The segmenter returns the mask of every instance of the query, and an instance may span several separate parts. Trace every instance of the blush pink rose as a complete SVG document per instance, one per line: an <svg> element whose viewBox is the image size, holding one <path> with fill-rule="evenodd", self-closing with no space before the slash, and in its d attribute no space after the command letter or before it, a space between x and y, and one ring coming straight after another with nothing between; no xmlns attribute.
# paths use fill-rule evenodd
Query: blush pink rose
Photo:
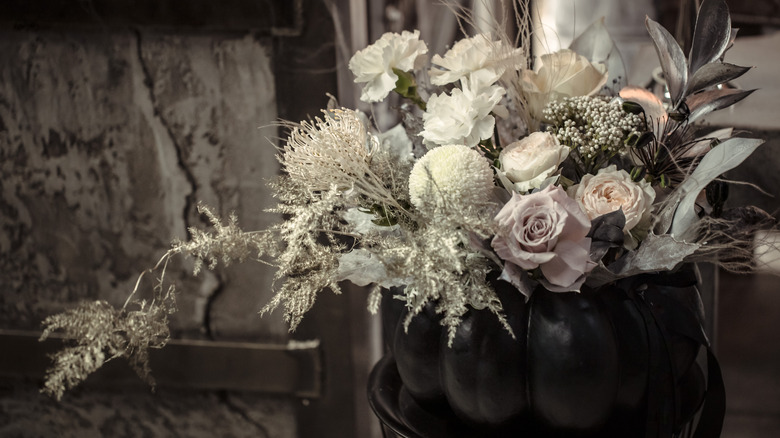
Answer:
<svg viewBox="0 0 780 438"><path fill-rule="evenodd" d="M587 237L591 223L576 201L568 197L565 191L559 187L552 185L541 191L526 195L514 194L495 217L501 230L492 241L492 246L496 253L508 264L513 264L526 271L540 268L545 280L544 285L550 290L557 292L578 291L585 279L585 275L596 266L589 258L591 240ZM511 266L504 272L510 276L517 275L518 270Z"/></svg>

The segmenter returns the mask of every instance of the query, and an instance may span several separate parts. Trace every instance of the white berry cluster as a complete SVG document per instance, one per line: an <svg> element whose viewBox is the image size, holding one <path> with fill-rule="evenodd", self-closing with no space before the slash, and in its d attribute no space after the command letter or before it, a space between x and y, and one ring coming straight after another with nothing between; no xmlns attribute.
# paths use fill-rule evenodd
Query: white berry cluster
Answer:
<svg viewBox="0 0 780 438"><path fill-rule="evenodd" d="M619 101L597 96L581 96L579 97L566 97L561 100L551 102L543 111L544 118L550 125L547 130L557 137L560 143L577 149L582 159L591 162L600 155L610 157L627 151L624 141L633 134L638 136L642 133L638 130L642 124L642 118L637 115L625 112Z"/></svg>

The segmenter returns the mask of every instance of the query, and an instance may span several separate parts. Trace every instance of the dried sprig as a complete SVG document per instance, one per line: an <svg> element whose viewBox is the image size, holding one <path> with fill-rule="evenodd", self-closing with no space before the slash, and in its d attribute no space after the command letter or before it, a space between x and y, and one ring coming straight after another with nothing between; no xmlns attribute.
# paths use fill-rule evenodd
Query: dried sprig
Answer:
<svg viewBox="0 0 780 438"><path fill-rule="evenodd" d="M118 309L103 300L81 304L75 308L59 314L47 317L43 323L45 328L39 340L45 340L56 331L62 331L66 341L74 344L60 350L52 356L53 364L46 373L44 386L41 391L59 400L66 391L76 386L105 363L120 356L126 358L136 373L145 381L153 386L154 380L151 375L149 365L149 348L163 348L169 339L168 316L176 310L174 290L171 285L164 294L160 283L156 289L156 297L151 303L141 302L134 302L135 310L129 310L125 307Z"/></svg>
<svg viewBox="0 0 780 438"><path fill-rule="evenodd" d="M769 240L761 241L759 236L766 235L764 231L777 229L777 219L770 214L754 206L727 209L720 217L704 216L697 226L697 240L702 243L699 250L690 257L688 261L716 263L719 267L735 273L749 273L764 267L755 265L761 260L760 253L756 255L756 249L763 245L765 251L776 253L778 249L778 244Z"/></svg>
<svg viewBox="0 0 780 438"><path fill-rule="evenodd" d="M401 236L387 236L372 243L371 250L383 264L389 276L403 279L406 285L404 295L410 312L404 322L407 326L415 314L420 312L429 301L437 302L436 311L443 314L442 324L447 327L450 341L454 338L456 328L469 307L491 310L508 331L513 333L506 321L503 309L494 289L486 281L487 274L496 268L496 262L471 243L495 234L493 221L485 221L484 217L493 217L496 212L489 212L486 206L473 206L453 210L446 204L439 207L444 210L430 216L431 220L422 222L419 229Z"/></svg>
<svg viewBox="0 0 780 438"><path fill-rule="evenodd" d="M284 319L290 323L290 329L294 331L305 313L312 307L318 293L328 287L335 293L340 293L341 289L335 279L339 254L346 249L345 245L337 240L337 234L347 234L338 232L343 226L336 209L345 201L341 191L335 186L323 193L312 193L289 177L281 177L274 185L276 197L280 200L279 206L271 211L287 215L288 219L272 228L284 246L279 253L275 255L274 265L279 266L273 281L283 281L282 287L277 291L272 299L261 311L261 315L274 309L280 305L284 306Z"/></svg>
<svg viewBox="0 0 780 438"><path fill-rule="evenodd" d="M209 270L215 269L220 261L227 267L234 262L243 262L250 257L255 257L259 259L262 255L274 252L278 243L261 232L246 232L240 229L235 214L230 213L226 224L205 204L199 203L197 207L198 212L206 216L212 228L206 231L193 227L189 228L190 239L185 242L178 240L174 240L172 246L172 254L179 253L195 258L193 274L197 275L205 264Z"/></svg>
<svg viewBox="0 0 780 438"><path fill-rule="evenodd" d="M174 285L168 285L165 278L168 264L171 258L177 255L192 256L195 260L194 274L205 264L210 269L214 269L221 260L226 266L235 261L243 261L253 255L257 257L274 252L277 242L265 233L244 232L239 227L233 214L225 226L215 213L201 203L197 210L207 216L213 227L209 232L192 229L192 238L189 242L174 241L171 248L159 260L156 265L140 274L134 288L121 308L116 308L104 301L84 303L73 309L46 318L43 323L44 329L41 340L48 338L52 333L60 331L65 339L75 344L56 353L52 358L54 363L47 373L42 391L60 400L65 391L77 385L108 361L120 357L126 358L138 375L150 385L154 384L149 365L149 348L163 348L169 339L168 315L176 311ZM150 303L134 299L146 275L156 275L153 297Z"/></svg>

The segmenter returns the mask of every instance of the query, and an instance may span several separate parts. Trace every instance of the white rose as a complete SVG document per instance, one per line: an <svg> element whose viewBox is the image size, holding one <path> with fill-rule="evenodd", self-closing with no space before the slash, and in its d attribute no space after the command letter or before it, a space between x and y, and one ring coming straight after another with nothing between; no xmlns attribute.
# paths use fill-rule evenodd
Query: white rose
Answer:
<svg viewBox="0 0 780 438"><path fill-rule="evenodd" d="M597 175L586 174L579 184L571 187L569 193L581 206L591 220L595 218L622 208L626 221L624 232L628 233L639 225L646 227L650 224L652 204L655 198L655 192L649 183L643 179L636 183L625 170L617 170L615 164L606 168L600 169Z"/></svg>
<svg viewBox="0 0 780 438"><path fill-rule="evenodd" d="M564 97L589 96L598 93L607 81L608 75L606 68L603 64L592 64L584 57L567 48L554 53L542 55L540 59L541 65L536 72L528 70L524 71L522 88L527 100L529 110L531 115L538 120L542 120L542 111L548 103Z"/></svg>
<svg viewBox="0 0 780 438"><path fill-rule="evenodd" d="M569 147L560 144L556 137L546 132L534 132L527 137L508 145L500 152L499 159L501 166L499 176L510 181L515 192L526 192L534 188L539 188L545 180L553 175L558 169L561 163L568 157Z"/></svg>
<svg viewBox="0 0 780 438"><path fill-rule="evenodd" d="M491 35L487 33L468 38L462 39L455 43L452 48L445 53L444 57L435 54L431 63L444 69L433 68L429 71L431 82L435 85L444 85L455 82L478 72L481 76L485 86L493 85L504 73L509 67L518 70L524 65L524 56L522 50L508 47L500 40L493 41Z"/></svg>
<svg viewBox="0 0 780 438"><path fill-rule="evenodd" d="M462 80L462 89L456 88L452 90L450 96L445 93L431 96L427 103L426 111L423 115L423 131L419 134L428 142L436 145L455 144L464 144L470 147L475 146L481 140L489 138L493 135L495 120L491 112L501 115L506 117L506 108L498 104L506 92L502 87L494 86L476 91L471 88L466 80Z"/></svg>
<svg viewBox="0 0 780 438"><path fill-rule="evenodd" d="M419 29L412 32L404 31L400 34L396 33L386 33L373 44L355 53L349 62L349 68L355 76L354 83L365 83L360 99L365 102L380 102L395 88L398 77L393 71L394 68L405 72L420 68L425 59L423 55L428 51L425 42L419 40Z"/></svg>

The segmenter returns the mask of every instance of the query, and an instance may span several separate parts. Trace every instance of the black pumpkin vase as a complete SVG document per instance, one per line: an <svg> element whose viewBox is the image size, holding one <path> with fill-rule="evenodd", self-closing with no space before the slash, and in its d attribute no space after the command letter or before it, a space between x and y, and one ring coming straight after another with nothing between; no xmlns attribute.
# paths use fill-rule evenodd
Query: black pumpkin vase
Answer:
<svg viewBox="0 0 780 438"><path fill-rule="evenodd" d="M705 378L697 357L706 340L700 330L703 314L694 272L690 270L679 275L635 277L594 290L585 288L581 293L552 293L539 287L528 300L508 283L492 279L512 329L511 335L488 310L469 309L451 340L432 302L404 328L405 311L386 294L383 309L385 329L395 334L386 338L405 392L423 409L435 415L454 415L466 430L480 431L479 436L505 436L507 430L521 430L526 433L516 436L557 436L644 437L678 433L687 425L705 398ZM698 327L699 333L688 333Z"/></svg>

